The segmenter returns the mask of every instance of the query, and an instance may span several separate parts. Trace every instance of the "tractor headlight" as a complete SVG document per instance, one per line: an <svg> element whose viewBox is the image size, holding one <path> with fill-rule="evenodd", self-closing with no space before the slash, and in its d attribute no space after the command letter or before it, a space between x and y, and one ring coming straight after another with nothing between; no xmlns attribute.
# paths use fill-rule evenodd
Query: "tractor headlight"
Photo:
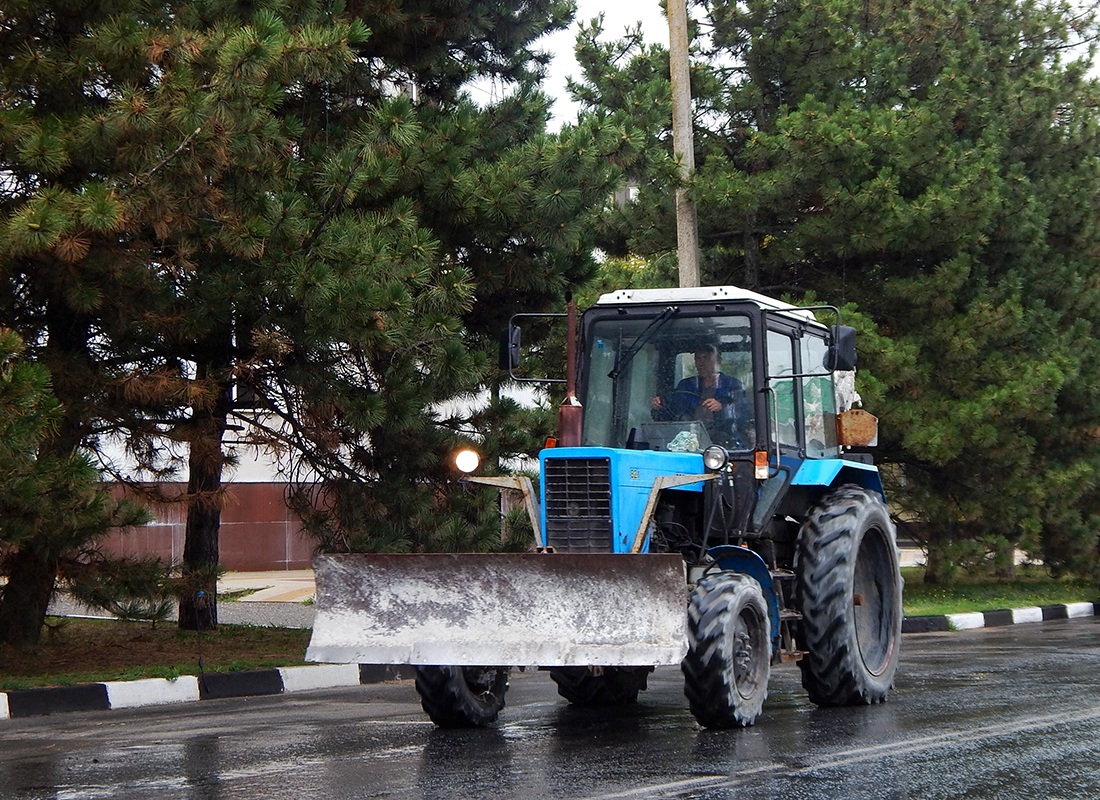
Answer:
<svg viewBox="0 0 1100 800"><path fill-rule="evenodd" d="M716 472L724 468L729 463L729 455L725 448L718 445L711 445L703 451L703 460L704 466L708 471Z"/></svg>
<svg viewBox="0 0 1100 800"><path fill-rule="evenodd" d="M455 467L462 473L469 474L475 471L478 467L480 463L480 456L475 450L467 448L459 451L455 454L454 461Z"/></svg>

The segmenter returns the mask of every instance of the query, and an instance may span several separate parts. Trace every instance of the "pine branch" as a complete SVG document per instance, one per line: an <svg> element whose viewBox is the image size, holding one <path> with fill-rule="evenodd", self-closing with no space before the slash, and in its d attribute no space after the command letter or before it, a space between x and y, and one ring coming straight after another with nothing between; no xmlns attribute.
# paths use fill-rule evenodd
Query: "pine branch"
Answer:
<svg viewBox="0 0 1100 800"><path fill-rule="evenodd" d="M195 128L191 133L187 135L173 151L145 173L134 177L131 183L131 188L136 188L166 165L187 147L194 137L202 131L201 126Z"/></svg>

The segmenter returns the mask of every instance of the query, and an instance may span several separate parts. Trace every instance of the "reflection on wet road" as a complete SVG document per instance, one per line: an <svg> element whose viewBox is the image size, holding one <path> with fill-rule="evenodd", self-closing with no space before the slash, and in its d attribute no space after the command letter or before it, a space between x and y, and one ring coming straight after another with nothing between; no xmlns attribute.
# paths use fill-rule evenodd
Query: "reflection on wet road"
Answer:
<svg viewBox="0 0 1100 800"><path fill-rule="evenodd" d="M906 636L897 688L887 705L819 710L805 699L795 666L776 667L764 715L756 727L741 731L701 731L688 711L676 669L657 670L638 705L619 710L581 709L564 704L546 673L516 673L499 725L475 731L439 731L423 719L410 683L274 697L206 702L175 707L0 721L0 798L141 798L211 800L302 798L590 798L853 798L1001 798L1100 798L1100 619L1086 619L961 633Z"/></svg>

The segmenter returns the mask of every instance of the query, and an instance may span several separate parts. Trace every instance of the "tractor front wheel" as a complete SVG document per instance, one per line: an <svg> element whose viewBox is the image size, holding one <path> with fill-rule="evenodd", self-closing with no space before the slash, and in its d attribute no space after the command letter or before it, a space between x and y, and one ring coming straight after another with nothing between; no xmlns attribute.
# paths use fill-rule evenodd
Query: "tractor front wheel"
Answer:
<svg viewBox="0 0 1100 800"><path fill-rule="evenodd" d="M712 728L746 727L753 724L762 711L770 675L771 637L768 609L759 582L746 575L728 572L704 576L691 594L688 611L688 652L681 664L685 680L685 691L691 711L701 725Z"/></svg>
<svg viewBox="0 0 1100 800"><path fill-rule="evenodd" d="M878 494L849 484L827 495L809 514L800 531L795 558L795 600L802 617L798 627L806 654L800 661L803 685L814 704L829 706L869 704L884 701L892 685L897 668L901 634L902 588L895 531L885 504Z"/></svg>
<svg viewBox="0 0 1100 800"><path fill-rule="evenodd" d="M464 728L485 726L496 720L500 711L505 706L505 694L508 687L509 669L493 667L417 666L415 678L415 687L421 698L422 707L436 725L446 728Z"/></svg>
<svg viewBox="0 0 1100 800"><path fill-rule="evenodd" d="M562 667L549 670L551 677L558 687L558 693L572 704L583 706L599 706L622 705L636 702L639 692L647 688L647 677L654 667L605 667L596 669L588 667Z"/></svg>

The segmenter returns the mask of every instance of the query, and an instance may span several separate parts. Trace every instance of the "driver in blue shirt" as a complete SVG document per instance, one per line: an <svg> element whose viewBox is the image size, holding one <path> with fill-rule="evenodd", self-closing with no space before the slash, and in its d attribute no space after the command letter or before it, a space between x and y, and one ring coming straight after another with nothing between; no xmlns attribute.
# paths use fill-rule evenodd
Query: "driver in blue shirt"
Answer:
<svg viewBox="0 0 1100 800"><path fill-rule="evenodd" d="M731 433L735 433L738 426L744 425L751 415L746 393L740 381L734 377L718 371L718 351L716 346L707 344L701 347L693 354L697 375L682 379L666 399L659 395L653 398L651 402L653 420L697 420L709 424L723 419L732 421Z"/></svg>

